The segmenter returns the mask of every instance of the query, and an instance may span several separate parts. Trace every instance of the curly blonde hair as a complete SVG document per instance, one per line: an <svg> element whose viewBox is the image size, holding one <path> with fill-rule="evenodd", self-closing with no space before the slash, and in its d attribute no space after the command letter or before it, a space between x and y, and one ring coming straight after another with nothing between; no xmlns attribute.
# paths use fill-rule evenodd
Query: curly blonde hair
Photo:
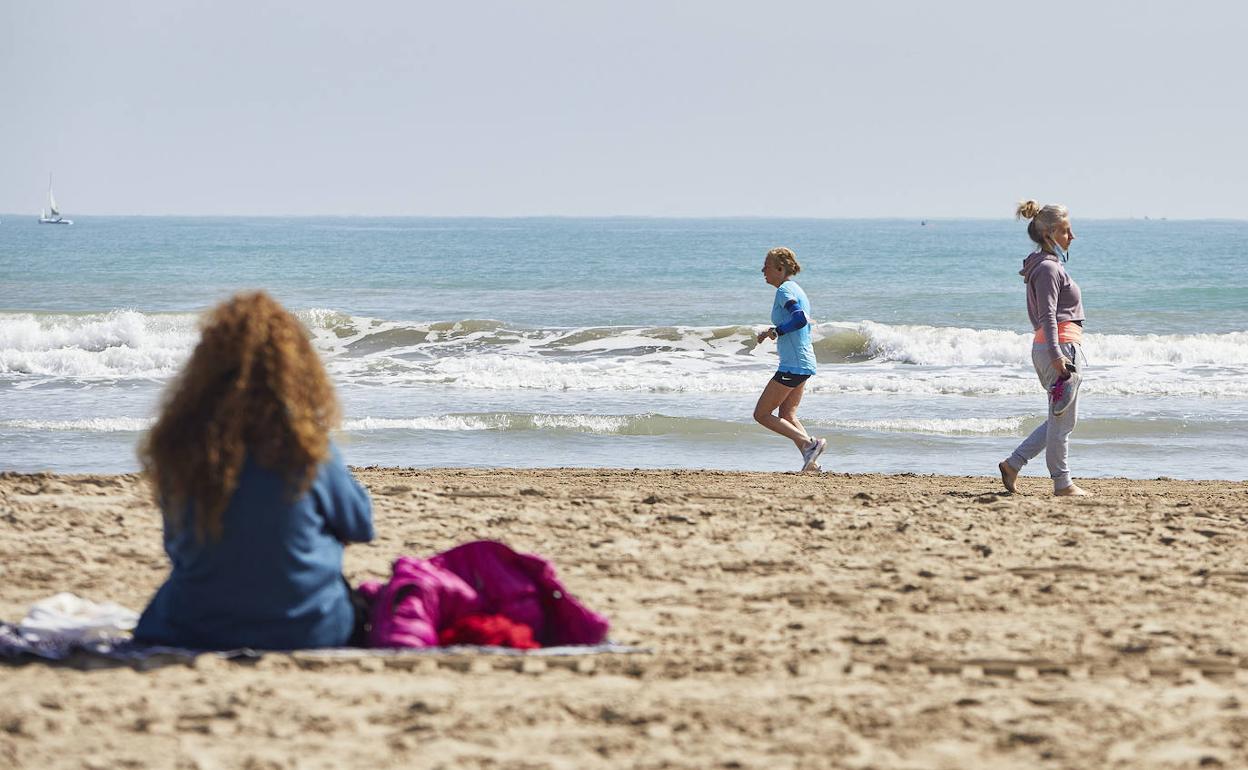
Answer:
<svg viewBox="0 0 1248 770"><path fill-rule="evenodd" d="M795 256L794 252L790 249L786 247L774 247L767 253L766 258L774 267L778 268L784 272L786 276L790 276L798 274L802 269Z"/></svg>
<svg viewBox="0 0 1248 770"><path fill-rule="evenodd" d="M320 464L329 456L329 430L337 425L340 413L332 385L301 323L264 291L239 294L212 310L203 322L202 337L186 366L167 391L159 418L139 448L139 457L151 481L156 501L176 529L191 521L200 540L220 539L223 532L223 514L237 486L240 472L247 456L284 477L292 498L308 490Z"/></svg>

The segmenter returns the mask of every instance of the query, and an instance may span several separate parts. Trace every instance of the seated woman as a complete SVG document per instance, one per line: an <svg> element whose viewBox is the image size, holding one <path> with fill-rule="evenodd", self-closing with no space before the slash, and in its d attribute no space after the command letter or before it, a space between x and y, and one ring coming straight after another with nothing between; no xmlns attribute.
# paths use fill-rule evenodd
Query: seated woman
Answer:
<svg viewBox="0 0 1248 770"><path fill-rule="evenodd" d="M344 543L369 541L374 537L370 498L349 472L328 434L340 415L332 385L300 322L264 292L240 294L210 312L195 352L166 395L162 413L139 452L164 516L164 545L172 564L171 573L143 613L133 635L137 641L199 649L288 649L345 645L352 635L356 620L342 569Z"/></svg>

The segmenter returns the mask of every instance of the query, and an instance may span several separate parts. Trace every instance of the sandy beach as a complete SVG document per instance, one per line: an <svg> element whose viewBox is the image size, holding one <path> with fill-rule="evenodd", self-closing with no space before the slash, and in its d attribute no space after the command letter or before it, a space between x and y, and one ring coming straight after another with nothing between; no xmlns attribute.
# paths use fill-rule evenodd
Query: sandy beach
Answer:
<svg viewBox="0 0 1248 770"><path fill-rule="evenodd" d="M1145 768L1248 767L1248 482L1080 480L1095 497L1057 500L1045 495L1048 479L1026 478L1019 496L1003 495L995 478L594 470L415 470L360 468L355 473L373 494L378 541L346 552L350 579L383 578L398 554L427 555L474 538L491 538L552 558L570 589L613 620L612 639L649 653L541 661L491 656L330 660L314 654L270 654L247 664L202 655L193 665L75 667L40 663L4 664L0 676L0 765L16 768L618 768ZM32 602L63 590L140 609L166 574L158 514L140 477L0 473L0 618L16 623Z"/></svg>

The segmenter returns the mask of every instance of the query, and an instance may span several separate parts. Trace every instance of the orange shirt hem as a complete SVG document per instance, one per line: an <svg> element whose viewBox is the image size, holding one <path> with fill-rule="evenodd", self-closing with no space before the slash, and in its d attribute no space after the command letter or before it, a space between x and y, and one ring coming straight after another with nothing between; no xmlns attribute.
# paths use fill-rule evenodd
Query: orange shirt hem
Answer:
<svg viewBox="0 0 1248 770"><path fill-rule="evenodd" d="M1082 344L1083 327L1074 321L1067 321L1058 323L1058 344L1067 343ZM1035 329L1034 343L1045 344L1047 339L1043 329Z"/></svg>

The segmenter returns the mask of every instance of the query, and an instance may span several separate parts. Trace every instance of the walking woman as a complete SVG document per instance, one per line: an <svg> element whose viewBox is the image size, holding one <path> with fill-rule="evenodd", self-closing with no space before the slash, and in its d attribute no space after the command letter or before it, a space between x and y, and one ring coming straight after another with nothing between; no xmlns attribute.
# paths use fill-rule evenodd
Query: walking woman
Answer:
<svg viewBox="0 0 1248 770"><path fill-rule="evenodd" d="M143 642L201 649L285 649L343 646L362 628L342 573L344 543L370 541L374 534L369 496L351 475L328 433L340 414L332 385L301 324L265 292L241 294L217 307L206 319L199 344L166 397L160 417L139 452L164 516L164 543L172 571L141 616L133 636Z"/></svg>
<svg viewBox="0 0 1248 770"><path fill-rule="evenodd" d="M775 340L779 359L778 370L766 386L755 407L753 418L765 427L793 441L802 456L802 472L820 470L817 461L826 448L826 439L810 437L797 417L796 412L801 401L806 381L816 373L816 362L810 335L810 304L805 293L791 278L802 270L792 250L778 246L767 253L762 270L766 283L777 288L771 314L772 327L756 335L758 344L769 338Z"/></svg>
<svg viewBox="0 0 1248 770"><path fill-rule="evenodd" d="M1069 437L1077 421L1077 399L1081 376L1077 370L1085 318L1080 289L1064 267L1074 235L1066 207L1059 205L1039 206L1035 200L1025 200L1018 205L1015 216L1029 220L1028 235L1038 248L1024 260L1020 273L1026 286L1027 311L1035 333L1032 348L1032 362L1048 398L1048 417L998 466L1006 491L1015 492L1018 473L1028 462L1044 450L1055 496L1079 496L1089 494L1072 482L1067 460Z"/></svg>

